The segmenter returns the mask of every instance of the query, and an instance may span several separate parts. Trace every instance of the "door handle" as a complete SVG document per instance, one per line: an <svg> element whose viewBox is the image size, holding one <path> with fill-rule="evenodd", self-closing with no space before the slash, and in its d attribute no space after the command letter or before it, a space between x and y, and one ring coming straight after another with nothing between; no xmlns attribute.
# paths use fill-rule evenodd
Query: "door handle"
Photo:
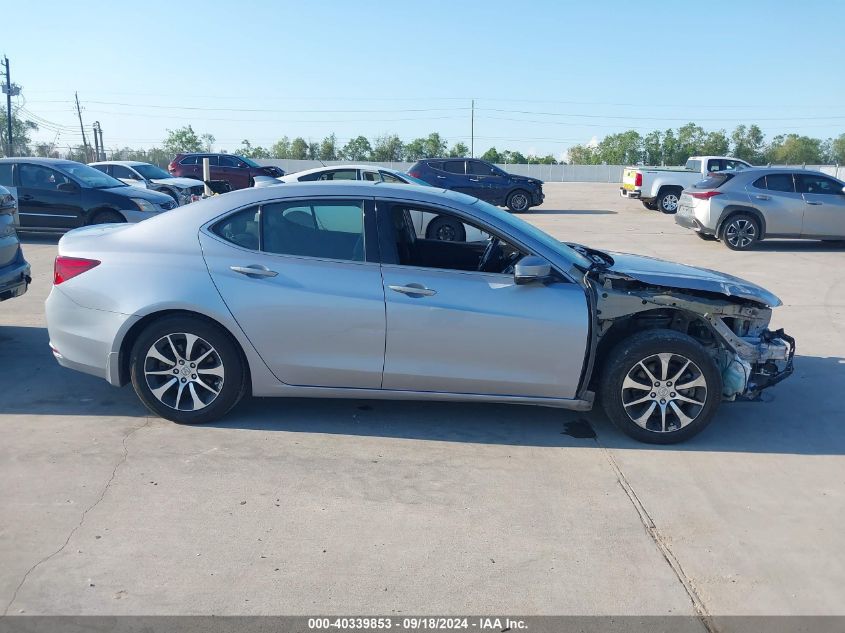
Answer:
<svg viewBox="0 0 845 633"><path fill-rule="evenodd" d="M479 179L475 178L469 178L469 181L474 182L479 182Z"/></svg>
<svg viewBox="0 0 845 633"><path fill-rule="evenodd" d="M266 278L278 276L278 271L273 271L261 265L250 265L248 266L230 266L230 269L235 272L251 277L260 278Z"/></svg>
<svg viewBox="0 0 845 633"><path fill-rule="evenodd" d="M821 205L824 203L817 201L804 201L809 205Z"/></svg>
<svg viewBox="0 0 845 633"><path fill-rule="evenodd" d="M763 194L756 194L755 197L756 199L763 200L770 200L771 198L771 196Z"/></svg>
<svg viewBox="0 0 845 633"><path fill-rule="evenodd" d="M399 285L388 285L389 289L399 293L414 296L432 296L436 294L436 291L425 287L419 284L412 284L414 283L403 286Z"/></svg>
<svg viewBox="0 0 845 633"><path fill-rule="evenodd" d="M33 196L29 194L25 194L25 195L20 196L20 200L25 201L29 201L33 199Z"/></svg>
<svg viewBox="0 0 845 633"><path fill-rule="evenodd" d="M437 178L440 179L446 179L446 177L444 176L437 175Z"/></svg>

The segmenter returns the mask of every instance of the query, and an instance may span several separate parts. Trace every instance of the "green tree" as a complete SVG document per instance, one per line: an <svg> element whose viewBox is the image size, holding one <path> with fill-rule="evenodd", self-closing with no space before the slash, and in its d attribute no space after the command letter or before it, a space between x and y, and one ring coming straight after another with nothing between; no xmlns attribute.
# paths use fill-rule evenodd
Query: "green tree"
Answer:
<svg viewBox="0 0 845 633"><path fill-rule="evenodd" d="M830 140L829 160L837 165L841 165L845 164L845 132L837 137Z"/></svg>
<svg viewBox="0 0 845 633"><path fill-rule="evenodd" d="M303 160L307 158L308 150L308 143L301 137L297 137L292 141L290 145L289 158L294 159Z"/></svg>
<svg viewBox="0 0 845 633"><path fill-rule="evenodd" d="M165 151L172 155L180 153L209 151L215 140L213 135L206 133L199 135L194 131L191 125L173 130L167 130L167 136L163 144Z"/></svg>
<svg viewBox="0 0 845 633"><path fill-rule="evenodd" d="M679 147L679 141L673 129L668 129L663 133L662 152L663 159L661 164L670 165L682 165L687 159L689 155L682 155L684 150Z"/></svg>
<svg viewBox="0 0 845 633"><path fill-rule="evenodd" d="M26 156L31 154L31 139L30 134L39 130L38 125L33 121L26 119L21 119L13 110L12 117L12 126L13 144L11 156ZM7 135L8 119L5 109L0 114L0 142L2 145L3 156L7 155L8 141Z"/></svg>
<svg viewBox="0 0 845 633"><path fill-rule="evenodd" d="M571 164L582 164L586 165L599 163L598 155L594 148L584 145L579 144L570 147L568 151L568 162Z"/></svg>
<svg viewBox="0 0 845 633"><path fill-rule="evenodd" d="M307 158L311 160L318 160L320 152L320 144L317 142L309 142L307 152Z"/></svg>
<svg viewBox="0 0 845 633"><path fill-rule="evenodd" d="M706 133L699 148L698 153L704 155L726 155L729 150L729 140L724 130L719 130Z"/></svg>
<svg viewBox="0 0 845 633"><path fill-rule="evenodd" d="M417 138L410 142L406 147L406 160L413 161L425 158L439 158L447 156L447 144L438 133L434 132L423 138Z"/></svg>
<svg viewBox="0 0 845 633"><path fill-rule="evenodd" d="M325 161L330 161L337 160L338 156L337 149L337 140L336 135L333 133L323 139L320 145L319 152L319 159Z"/></svg>
<svg viewBox="0 0 845 633"><path fill-rule="evenodd" d="M290 141L288 137L284 136L271 146L270 151L272 158L283 159L290 158Z"/></svg>
<svg viewBox="0 0 845 633"><path fill-rule="evenodd" d="M502 153L501 157L504 163L509 164L525 164L528 162L526 157L518 151L511 151L507 150Z"/></svg>
<svg viewBox="0 0 845 633"><path fill-rule="evenodd" d="M456 142L448 152L449 157L459 158L462 157L468 157L470 152L466 144L462 142Z"/></svg>
<svg viewBox="0 0 845 633"><path fill-rule="evenodd" d="M389 135L384 135L376 138L372 148L371 158L375 161L386 162L398 162L403 160L404 156L404 145L399 137L394 134Z"/></svg>
<svg viewBox="0 0 845 633"><path fill-rule="evenodd" d="M822 143L820 139L794 134L780 135L773 138L768 150L767 155L769 162L776 164L818 164L822 162Z"/></svg>
<svg viewBox="0 0 845 633"><path fill-rule="evenodd" d="M341 151L341 156L344 160L355 161L366 161L370 159L372 154L372 148L368 139L362 135L348 141Z"/></svg>
<svg viewBox="0 0 845 633"><path fill-rule="evenodd" d="M253 146L248 139L244 139L241 145L237 150L236 154L250 158L257 158L261 159L272 157L269 151L263 147L259 146Z"/></svg>
<svg viewBox="0 0 845 633"><path fill-rule="evenodd" d="M544 156L540 156L528 155L528 162L535 164L547 164L552 165L558 163L557 159L552 155L551 154Z"/></svg>
<svg viewBox="0 0 845 633"><path fill-rule="evenodd" d="M490 147L481 157L481 159L491 163L502 163L501 156L495 147Z"/></svg>
<svg viewBox="0 0 845 633"><path fill-rule="evenodd" d="M731 134L732 155L736 157L754 164L759 164L764 162L765 156L765 139L762 131L755 123L749 126L743 125L738 125Z"/></svg>
<svg viewBox="0 0 845 633"><path fill-rule="evenodd" d="M647 165L661 165L664 159L663 154L663 140L661 131L656 130L649 133L643 138L642 145L642 160Z"/></svg>
<svg viewBox="0 0 845 633"><path fill-rule="evenodd" d="M609 135L600 141L596 150L599 158L599 162L603 163L619 165L620 164L631 164L639 162L642 152L642 139L639 133L633 130L628 130L630 131Z"/></svg>

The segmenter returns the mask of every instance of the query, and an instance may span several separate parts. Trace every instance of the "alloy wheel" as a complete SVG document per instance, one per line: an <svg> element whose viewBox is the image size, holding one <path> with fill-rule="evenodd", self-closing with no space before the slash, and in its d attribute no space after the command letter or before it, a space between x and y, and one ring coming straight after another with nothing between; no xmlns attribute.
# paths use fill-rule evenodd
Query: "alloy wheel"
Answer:
<svg viewBox="0 0 845 633"><path fill-rule="evenodd" d="M679 199L677 195L673 194L669 194L664 196L661 204L663 209L667 212L673 212L677 210Z"/></svg>
<svg viewBox="0 0 845 633"><path fill-rule="evenodd" d="M197 411L210 405L219 395L224 383L225 372L221 356L214 347L205 340L193 334L187 333L172 333L159 338L147 351L144 363L144 373L146 382L153 396L167 407L181 411Z"/></svg>
<svg viewBox="0 0 845 633"><path fill-rule="evenodd" d="M692 423L701 413L707 401L707 382L701 369L691 360L682 355L673 353L659 353L647 357L637 362L628 372L623 382L621 392L623 408L630 419L644 430L660 433L677 431Z"/></svg>
<svg viewBox="0 0 845 633"><path fill-rule="evenodd" d="M725 231L725 239L733 246L737 248L746 248L757 238L757 231L756 227L752 221L743 218L739 218L730 222Z"/></svg>
<svg viewBox="0 0 845 633"><path fill-rule="evenodd" d="M436 236L439 241L456 241L457 237L455 229L453 226L446 224L442 224L436 231Z"/></svg>
<svg viewBox="0 0 845 633"><path fill-rule="evenodd" d="M522 211L526 209L528 205L528 199L526 195L521 193L515 193L511 198L511 205L514 210L518 211Z"/></svg>

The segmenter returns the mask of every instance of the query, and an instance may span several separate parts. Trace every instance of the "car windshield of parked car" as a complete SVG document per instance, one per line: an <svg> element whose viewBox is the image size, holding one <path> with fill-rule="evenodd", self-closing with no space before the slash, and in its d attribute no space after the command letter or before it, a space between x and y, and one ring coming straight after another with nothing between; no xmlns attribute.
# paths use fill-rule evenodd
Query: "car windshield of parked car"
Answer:
<svg viewBox="0 0 845 633"><path fill-rule="evenodd" d="M249 158L241 156L236 157L241 160L245 163L250 167L255 168L260 168L260 165L258 164L254 161Z"/></svg>
<svg viewBox="0 0 845 633"><path fill-rule="evenodd" d="M424 181L408 174L402 174L402 178L408 182L408 184L412 184L430 187L430 183Z"/></svg>
<svg viewBox="0 0 845 633"><path fill-rule="evenodd" d="M76 163L63 163L55 166L63 171L81 181L87 186L96 189L101 189L117 187L124 187L128 185L94 168L87 165Z"/></svg>
<svg viewBox="0 0 845 633"><path fill-rule="evenodd" d="M139 173L145 178L149 180L160 179L173 178L173 176L163 169L157 166L149 164L142 164L138 165L133 165L133 169Z"/></svg>
<svg viewBox="0 0 845 633"><path fill-rule="evenodd" d="M567 245L522 219L479 199L475 204L481 208L488 214L528 235L545 246L562 254L575 265L585 269L592 265L591 261Z"/></svg>

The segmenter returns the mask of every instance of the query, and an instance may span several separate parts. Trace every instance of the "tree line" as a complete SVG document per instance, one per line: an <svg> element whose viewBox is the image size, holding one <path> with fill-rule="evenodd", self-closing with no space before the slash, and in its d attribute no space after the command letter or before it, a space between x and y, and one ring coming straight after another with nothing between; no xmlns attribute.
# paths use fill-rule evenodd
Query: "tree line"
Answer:
<svg viewBox="0 0 845 633"><path fill-rule="evenodd" d="M694 123L689 123L676 129L656 130L644 135L632 130L606 136L594 146L576 145L569 149L569 162L573 164L613 164L682 165L690 155L731 155L756 165L775 164L845 164L845 133L825 140L797 134L783 134L775 136L767 142L763 133L757 125L739 125L728 135L725 130L707 131Z"/></svg>
<svg viewBox="0 0 845 633"><path fill-rule="evenodd" d="M757 124L739 125L729 134L724 130L708 131L692 122L674 129L655 130L643 135L633 130L608 135L593 145L579 144L569 148L567 162L571 164L627 164L682 165L690 155L731 155L755 164L845 164L845 132L834 138L822 139L796 134L777 135L768 142ZM437 132L404 143L397 134L386 134L370 139L360 135L341 144L333 133L318 141L284 136L268 147L253 144L246 138L230 152L250 158L266 159L270 158L333 161L413 162L425 158L466 157L471 152L464 142L456 142L451 145ZM197 132L190 125L169 131L161 147L142 149L128 147L107 150L107 158L115 160L138 160L164 166L178 153L210 151L216 140L212 134ZM60 149L49 143L32 143L30 135L39 130L36 123L13 116L14 151L18 155L57 157L86 162L93 158L91 151L80 145ZM491 147L479 157L498 164L561 163L553 155L537 156ZM5 152L5 112L0 117L0 141Z"/></svg>

